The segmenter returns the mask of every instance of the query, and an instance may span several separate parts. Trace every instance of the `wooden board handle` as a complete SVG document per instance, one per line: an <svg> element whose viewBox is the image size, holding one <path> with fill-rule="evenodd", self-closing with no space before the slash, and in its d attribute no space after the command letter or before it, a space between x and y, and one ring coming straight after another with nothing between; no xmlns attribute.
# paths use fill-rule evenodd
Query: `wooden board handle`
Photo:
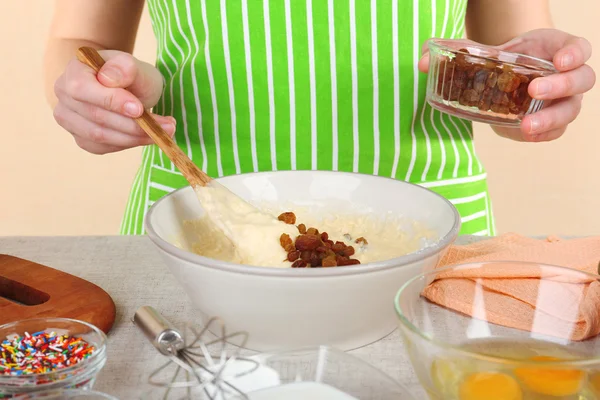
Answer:
<svg viewBox="0 0 600 400"><path fill-rule="evenodd" d="M177 167L192 186L204 186L210 182L211 178L196 166L193 162L179 147L148 112L144 110L143 114L135 120L138 124L153 140L158 146ZM80 47L77 52L77 56L78 60L92 68L98 73L105 62L101 55L94 48L88 47Z"/></svg>

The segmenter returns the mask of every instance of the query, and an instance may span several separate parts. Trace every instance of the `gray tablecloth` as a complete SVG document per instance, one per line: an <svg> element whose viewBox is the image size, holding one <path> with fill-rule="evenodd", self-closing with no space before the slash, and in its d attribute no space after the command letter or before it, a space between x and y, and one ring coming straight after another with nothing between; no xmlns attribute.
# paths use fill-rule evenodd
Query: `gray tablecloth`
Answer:
<svg viewBox="0 0 600 400"><path fill-rule="evenodd" d="M114 236L110 237L8 237L0 238L0 252L31 260L83 278L100 286L111 295L117 305L117 316L113 330L109 333L108 361L98 378L95 388L124 400L137 399L149 388L147 382L148 374L165 360L141 335L131 321L133 314L140 306L151 305L176 324L198 321L198 314L179 287L164 265L147 237ZM369 362L409 388L420 398L425 398L409 363L397 330L387 337L369 346L350 352ZM462 244L480 239L473 237L461 237L458 242Z"/></svg>

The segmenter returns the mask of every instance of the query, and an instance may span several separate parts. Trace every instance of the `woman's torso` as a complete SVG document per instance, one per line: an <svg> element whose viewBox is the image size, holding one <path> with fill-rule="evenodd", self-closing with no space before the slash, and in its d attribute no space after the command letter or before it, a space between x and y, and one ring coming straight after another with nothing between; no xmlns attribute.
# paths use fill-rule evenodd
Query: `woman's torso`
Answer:
<svg viewBox="0 0 600 400"><path fill-rule="evenodd" d="M426 76L416 70L422 44L431 37L459 37L463 35L466 0L408 0L404 1L360 0L282 0L278 1L206 0L149 0L148 4L158 45L157 66L167 80L164 94L154 112L175 116L178 121L176 139L181 148L211 176L270 170L311 169L350 171L385 176L422 184L435 190L454 201L470 228L462 232L490 234L493 229L484 171L474 151L471 123L434 111L425 101ZM144 150L144 162L135 182L122 231L126 233L140 233L143 229L139 220L148 206L167 192L187 184L169 161L155 146Z"/></svg>

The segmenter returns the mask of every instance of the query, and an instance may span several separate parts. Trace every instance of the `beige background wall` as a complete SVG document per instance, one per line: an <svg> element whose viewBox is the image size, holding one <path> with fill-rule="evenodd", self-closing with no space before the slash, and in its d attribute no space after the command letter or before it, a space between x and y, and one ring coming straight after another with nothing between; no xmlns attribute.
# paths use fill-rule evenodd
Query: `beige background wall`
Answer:
<svg viewBox="0 0 600 400"><path fill-rule="evenodd" d="M44 100L42 85L42 54L53 2L49 0L29 0L25 1L3 1L0 16L1 63L0 70L0 114L3 125L0 137L0 235L42 235L117 234L129 187L140 158L140 150L105 156L89 155L77 148L69 135L56 125ZM600 110L600 91L598 87L585 98L583 113L563 139L549 144L526 144L514 143L497 137L485 126L476 126L477 147L487 167L499 232L515 231L526 234L558 233L563 234L600 234L600 134L597 121ZM600 5L597 0L552 0L552 6L556 25L561 29L589 38L595 47L596 53L591 62L600 76L600 31L597 27ZM150 61L154 59L155 46L149 20L145 13L135 56Z"/></svg>

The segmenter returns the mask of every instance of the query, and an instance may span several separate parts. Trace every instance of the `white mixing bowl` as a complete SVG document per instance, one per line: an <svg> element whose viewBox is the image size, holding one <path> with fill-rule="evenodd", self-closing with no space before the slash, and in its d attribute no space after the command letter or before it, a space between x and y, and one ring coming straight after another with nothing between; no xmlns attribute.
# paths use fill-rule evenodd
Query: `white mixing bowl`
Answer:
<svg viewBox="0 0 600 400"><path fill-rule="evenodd" d="M382 262L333 268L303 269L256 267L225 262L200 256L175 246L187 246L181 236L184 231L183 221L196 219L204 213L194 192L189 186L173 192L156 202L149 211L146 220L146 230L170 270L204 317L219 316L225 321L229 332L243 330L249 333L248 348L260 351L327 345L347 350L367 345L391 333L397 326L393 303L395 293L406 281L419 273L433 268L457 236L460 228L460 217L454 206L442 196L419 186L387 178L351 173L316 171L283 171L245 174L218 179L219 182L241 197L252 202L321 207L347 201L360 208L383 214L391 211L421 222L436 233L440 240L418 252Z"/></svg>

